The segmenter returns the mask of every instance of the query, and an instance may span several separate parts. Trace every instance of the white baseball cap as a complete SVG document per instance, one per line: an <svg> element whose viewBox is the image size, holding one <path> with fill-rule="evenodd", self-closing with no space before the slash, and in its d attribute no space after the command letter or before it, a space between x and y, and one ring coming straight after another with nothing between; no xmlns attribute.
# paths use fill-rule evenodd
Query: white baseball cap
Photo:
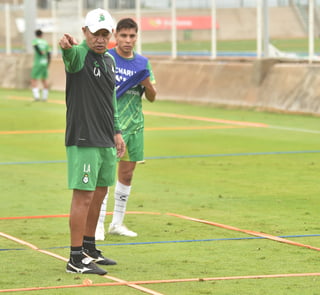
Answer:
<svg viewBox="0 0 320 295"><path fill-rule="evenodd" d="M91 33L94 33L101 29L105 29L109 31L110 33L114 29L114 25L115 27L114 21L108 11L99 8L91 11L86 15L85 22L85 26L88 27Z"/></svg>

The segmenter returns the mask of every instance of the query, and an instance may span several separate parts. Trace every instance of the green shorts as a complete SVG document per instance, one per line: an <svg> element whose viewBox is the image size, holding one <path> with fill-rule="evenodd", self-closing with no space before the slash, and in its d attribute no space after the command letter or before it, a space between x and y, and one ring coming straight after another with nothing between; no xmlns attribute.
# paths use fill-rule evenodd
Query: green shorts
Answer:
<svg viewBox="0 0 320 295"><path fill-rule="evenodd" d="M43 79L47 79L48 77L48 66L46 65L37 65L32 68L31 77L31 78L36 80Z"/></svg>
<svg viewBox="0 0 320 295"><path fill-rule="evenodd" d="M126 144L126 150L125 155L119 160L127 161L131 161L135 162L144 160L144 133L143 131L132 134L125 134L125 132L122 136Z"/></svg>
<svg viewBox="0 0 320 295"><path fill-rule="evenodd" d="M105 187L112 186L115 181L116 157L116 148L87 147L67 146L66 151L67 151L68 169L68 185L69 189L75 189L91 191L96 190L96 187Z"/></svg>

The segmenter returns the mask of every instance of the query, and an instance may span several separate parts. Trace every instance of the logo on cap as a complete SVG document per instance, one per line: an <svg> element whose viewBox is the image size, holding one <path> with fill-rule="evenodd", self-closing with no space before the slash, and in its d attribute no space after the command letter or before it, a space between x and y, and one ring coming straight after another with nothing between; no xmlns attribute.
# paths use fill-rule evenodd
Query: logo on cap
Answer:
<svg viewBox="0 0 320 295"><path fill-rule="evenodd" d="M105 17L103 13L100 14L99 22L105 21Z"/></svg>

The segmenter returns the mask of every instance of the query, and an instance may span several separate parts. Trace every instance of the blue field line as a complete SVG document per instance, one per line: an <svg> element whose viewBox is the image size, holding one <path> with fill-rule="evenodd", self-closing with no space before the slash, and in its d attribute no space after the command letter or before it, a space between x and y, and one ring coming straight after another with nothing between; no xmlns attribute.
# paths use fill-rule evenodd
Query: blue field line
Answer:
<svg viewBox="0 0 320 295"><path fill-rule="evenodd" d="M196 155L188 155L166 156L157 156L145 157L145 160L172 159L196 158L198 158L219 157L238 156L245 156L268 155L274 155L297 154L301 154L320 153L320 150L307 150L305 151L285 151L263 152L258 152L238 153L218 154ZM51 161L36 161L14 162L0 162L0 165L15 165L36 164L50 164L65 163L68 161L64 160L53 160Z"/></svg>
<svg viewBox="0 0 320 295"><path fill-rule="evenodd" d="M172 156L165 156L149 157L145 157L146 160L150 159L154 160L155 159L170 159L191 158L195 158L218 157L239 156L245 156L266 155L276 155L291 154L295 154L316 153L320 153L320 150L312 150L310 151L285 151L265 152L257 152L239 153L219 154L198 155L188 155L182 156L184 155Z"/></svg>
<svg viewBox="0 0 320 295"><path fill-rule="evenodd" d="M248 51L241 52L223 51L219 51L215 54L219 57L255 57L257 56L256 52ZM191 56L210 57L212 53L209 51L204 50L202 51L177 51L177 56ZM169 51L143 51L143 55L152 56L171 56L173 52Z"/></svg>
<svg viewBox="0 0 320 295"><path fill-rule="evenodd" d="M244 240L264 239L268 239L265 237L240 237L238 238L224 238L208 239L186 240L178 240L164 241L142 242L117 243L111 244L98 244L97 242L97 246L118 246L139 245L150 245L161 244L180 243L201 242L225 241ZM278 238L296 238L315 237L319 237L320 235L320 234L309 234L307 235L292 235L278 236ZM44 248L41 250L48 250L57 249L70 248L70 246L63 246L59 247L52 247ZM23 250L28 250L30 249L18 248L13 248L9 249L0 249L0 251L9 251L16 250L14 251Z"/></svg>
<svg viewBox="0 0 320 295"><path fill-rule="evenodd" d="M257 55L256 51L220 51L220 50L216 52L217 57L257 57ZM177 51L177 56L201 56L199 57L205 56L209 57L212 55L211 51L207 50L197 50L193 51L187 50L189 51L186 50L182 51ZM168 50L166 51L145 50L141 50L143 55L152 56L171 56L172 52ZM302 59L306 59L308 56L308 52L290 52L290 54L295 54ZM23 49L17 48L13 48L11 53L23 53L26 51ZM5 52L5 48L0 48L0 53L4 53ZM315 52L315 55L320 55L320 52ZM59 49L59 54L61 54L61 52Z"/></svg>

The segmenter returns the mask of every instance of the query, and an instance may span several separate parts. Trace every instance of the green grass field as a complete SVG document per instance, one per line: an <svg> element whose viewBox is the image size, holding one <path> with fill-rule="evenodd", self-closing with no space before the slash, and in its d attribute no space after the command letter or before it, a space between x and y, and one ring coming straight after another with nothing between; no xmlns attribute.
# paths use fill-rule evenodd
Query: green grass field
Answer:
<svg viewBox="0 0 320 295"><path fill-rule="evenodd" d="M206 105L195 105L161 101L144 104L146 124L145 141L146 163L137 166L125 221L127 226L140 234L137 238L110 236L97 243L105 255L118 261L118 265L108 267L108 277L65 274L65 261L49 255L51 253L67 259L69 254L69 240L68 217L71 195L66 184L66 160L64 142L65 112L64 93L52 91L48 103L32 102L30 90L0 90L0 185L1 189L0 240L0 257L1 261L0 292L11 288L10 294L111 294L115 295L148 294L185 295L204 294L227 295L260 295L264 294L287 295L320 295L319 251L320 247L319 201L320 137L319 117L270 113L252 110L223 108ZM121 281L134 282L130 285L102 285ZM92 279L93 286L81 287L85 278ZM113 189L112 187L107 211L113 208ZM204 223L182 218L175 214L209 222ZM284 237L284 244L272 239L279 236ZM106 227L112 219L108 215ZM258 232L258 237L247 231ZM261 238L265 234L269 234L270 238ZM25 218L38 215L42 218Z"/></svg>
<svg viewBox="0 0 320 295"><path fill-rule="evenodd" d="M217 52L256 52L257 48L256 40L251 39L243 40L221 40L217 39ZM270 42L272 44L280 50L286 52L294 52L300 54L307 54L308 50L308 38L297 38L295 39L271 39ZM181 40L177 42L177 50L180 52L186 52L211 53L211 40ZM142 43L142 50L148 52L170 52L172 47L171 42L160 42L156 43ZM320 47L320 42L319 38L314 39L315 47L316 53ZM4 45L0 45L0 50L5 50ZM13 48L18 52L22 50L21 48Z"/></svg>
<svg viewBox="0 0 320 295"><path fill-rule="evenodd" d="M256 52L257 48L256 40L247 39L249 40L217 40L217 51L224 52ZM273 39L269 42L282 51L289 52L294 52L300 54L306 54L308 51L308 40L305 38L299 38L295 39ZM211 40L203 41L185 40L183 41L179 41L177 45L177 50L181 52L211 52ZM159 43L143 43L141 48L145 51L159 52L171 50L171 42L161 42ZM320 41L317 37L314 41L315 43L315 50L317 53L320 46Z"/></svg>

